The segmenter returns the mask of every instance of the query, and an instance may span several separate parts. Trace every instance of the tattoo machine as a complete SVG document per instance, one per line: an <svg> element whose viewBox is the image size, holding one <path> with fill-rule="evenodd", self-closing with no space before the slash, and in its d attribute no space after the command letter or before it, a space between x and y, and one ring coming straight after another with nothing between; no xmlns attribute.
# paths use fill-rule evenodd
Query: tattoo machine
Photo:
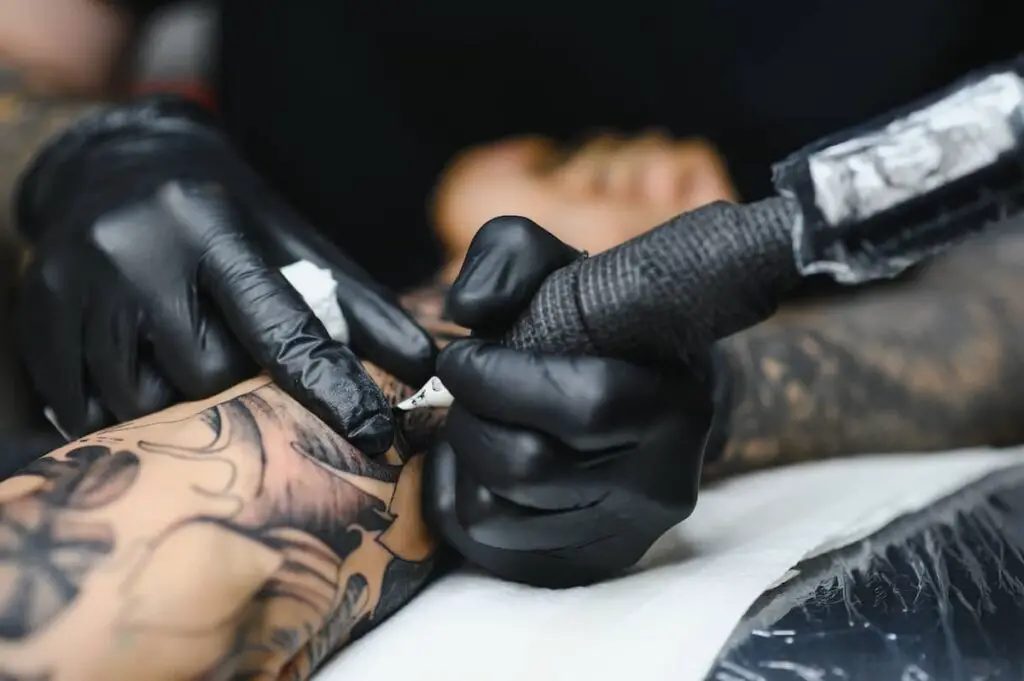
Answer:
<svg viewBox="0 0 1024 681"><path fill-rule="evenodd" d="M1022 208L1024 199L1024 55L1009 63L972 74L942 91L857 128L826 138L786 158L772 169L777 196L745 206L719 202L679 216L657 228L614 249L580 259L549 276L527 310L503 340L510 346L546 353L597 354L658 366L677 364L709 348L717 340L754 325L772 315L783 297L805 277L822 274L849 286L893 276ZM452 397L436 377L398 409L450 405Z"/></svg>

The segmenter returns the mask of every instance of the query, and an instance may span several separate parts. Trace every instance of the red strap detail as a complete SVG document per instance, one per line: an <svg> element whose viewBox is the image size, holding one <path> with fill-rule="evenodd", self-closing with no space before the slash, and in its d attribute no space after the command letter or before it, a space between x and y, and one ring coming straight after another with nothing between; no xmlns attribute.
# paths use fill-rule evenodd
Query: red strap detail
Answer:
<svg viewBox="0 0 1024 681"><path fill-rule="evenodd" d="M135 84L134 93L139 95L154 94L174 94L188 99L213 112L217 112L216 98L213 91L199 81L152 81Z"/></svg>

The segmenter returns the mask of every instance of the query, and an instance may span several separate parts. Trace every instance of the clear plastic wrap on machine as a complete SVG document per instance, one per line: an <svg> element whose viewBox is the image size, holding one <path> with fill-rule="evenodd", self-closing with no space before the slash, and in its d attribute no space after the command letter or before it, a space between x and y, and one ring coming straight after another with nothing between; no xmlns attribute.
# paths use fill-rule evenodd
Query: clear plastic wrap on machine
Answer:
<svg viewBox="0 0 1024 681"><path fill-rule="evenodd" d="M1024 203L1024 78L1024 56L1014 62L971 74L946 89L861 126L824 139L789 156L773 167L773 180L778 194L798 201L802 216L793 233L795 259L801 275L826 275L847 285L898 275L907 268L996 220L1018 211Z"/></svg>

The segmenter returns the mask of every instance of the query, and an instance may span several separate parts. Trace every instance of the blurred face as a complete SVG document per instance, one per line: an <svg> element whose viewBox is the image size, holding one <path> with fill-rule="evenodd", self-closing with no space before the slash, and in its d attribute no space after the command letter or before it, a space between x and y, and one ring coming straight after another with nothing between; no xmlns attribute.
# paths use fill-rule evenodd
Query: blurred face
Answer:
<svg viewBox="0 0 1024 681"><path fill-rule="evenodd" d="M119 57L129 37L132 16L118 8L122 3L91 0L1 0L0 5L0 68L9 67L20 71L19 76L35 90L97 95L110 83Z"/></svg>
<svg viewBox="0 0 1024 681"><path fill-rule="evenodd" d="M651 229L679 214L716 200L737 200L722 159L708 144L698 141L676 141L655 132L638 137L622 138L606 135L595 138L568 153L542 138L517 138L472 149L458 156L441 179L435 198L435 221L450 258L460 259L476 231L489 219L503 215L527 216L571 245L595 254Z"/></svg>

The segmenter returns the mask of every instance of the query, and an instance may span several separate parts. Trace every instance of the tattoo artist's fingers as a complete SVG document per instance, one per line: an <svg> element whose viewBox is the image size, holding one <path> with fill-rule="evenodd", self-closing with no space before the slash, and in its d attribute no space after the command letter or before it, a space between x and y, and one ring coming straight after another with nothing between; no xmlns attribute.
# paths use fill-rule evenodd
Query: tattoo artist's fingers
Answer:
<svg viewBox="0 0 1024 681"><path fill-rule="evenodd" d="M192 227L181 223L168 204L169 191L160 191L153 200L131 205L95 224L88 234L97 253L97 262L91 265L94 282L90 294L91 302L120 297L122 289L131 289L134 300L145 314L144 325L139 328L140 338L150 344L154 365L181 395L192 400L210 397L257 373L257 366L226 327L218 312L194 283L195 272L184 269L181 255L171 258L167 266L138 255L136 238L127 235L148 234L158 241L147 246L159 252L160 247L179 249L180 232ZM171 240L168 244L159 243L161 238Z"/></svg>
<svg viewBox="0 0 1024 681"><path fill-rule="evenodd" d="M637 443L643 438L651 419L661 412L661 401L670 397L664 379L654 372L621 361L592 357L539 355L471 339L460 339L447 346L439 354L437 374L456 400L481 418L537 430L557 438L574 449L593 452Z"/></svg>
<svg viewBox="0 0 1024 681"><path fill-rule="evenodd" d="M137 307L117 292L107 291L92 297L84 330L84 349L89 376L107 409L112 412L118 423L150 414L172 405L176 400L176 392L149 360L139 336L141 313Z"/></svg>
<svg viewBox="0 0 1024 681"><path fill-rule="evenodd" d="M368 273L269 191L251 188L252 200L248 216L254 228L254 234L263 252L272 254L272 266L281 267L303 259L330 271L337 284L337 298L350 330L349 344L356 353L408 384L419 385L432 375L437 351L430 335L408 314L403 310L392 292L374 280Z"/></svg>
<svg viewBox="0 0 1024 681"><path fill-rule="evenodd" d="M536 431L508 426L476 417L457 403L450 409L443 436L469 475L494 494L519 505L538 509L551 510L579 507L598 501L607 491L606 485L591 482L587 467L562 444L550 437Z"/></svg>
<svg viewBox="0 0 1024 681"><path fill-rule="evenodd" d="M491 569L487 564L479 560L479 550L522 551L549 551L589 543L600 537L605 528L594 527L589 509L577 509L562 511L548 511L526 508L494 495L458 466L455 454L447 443L439 442L427 455L424 482L427 498L427 514L448 540L467 557Z"/></svg>
<svg viewBox="0 0 1024 681"><path fill-rule="evenodd" d="M517 217L500 217L489 221L478 231L469 248L462 267L448 294L446 310L452 321L464 327L483 332L504 330L518 318L548 275L579 257L579 252L527 218Z"/></svg>
<svg viewBox="0 0 1024 681"><path fill-rule="evenodd" d="M338 284L339 305L349 326L351 347L360 355L409 385L420 385L433 375L437 349L430 335L403 310L397 300L390 294L366 287L342 272L334 269L334 276Z"/></svg>
<svg viewBox="0 0 1024 681"><path fill-rule="evenodd" d="M231 327L247 350L283 390L366 453L375 455L390 447L393 435L390 406L380 389L367 374L355 354L345 345L331 339L320 321L278 271L266 268L255 260L239 270L221 268L216 256L211 256L204 279Z"/></svg>
<svg viewBox="0 0 1024 681"><path fill-rule="evenodd" d="M84 435L104 426L106 416L98 400L91 392L86 381L82 350L82 316L86 293L77 281L67 281L68 268L64 260L74 254L55 252L48 260L31 264L23 279L17 314L18 341L29 374L44 403L52 409L62 430L72 437Z"/></svg>
<svg viewBox="0 0 1024 681"><path fill-rule="evenodd" d="M390 406L381 390L365 372L359 360L348 347L330 338L324 326L278 270L267 266L238 230L218 228L224 225L237 225L239 219L220 192L203 187L172 187L165 197L165 204L185 227L205 236L199 240L206 248L201 260L200 279L246 350L283 390L366 453L375 454L385 451L394 439Z"/></svg>
<svg viewBox="0 0 1024 681"><path fill-rule="evenodd" d="M154 364L176 390L189 400L204 399L215 395L256 374L258 370L255 363L228 330L210 301L202 300L197 292L187 282L179 282L178 287L190 287L182 292L150 300L148 305L144 339L152 346ZM184 300L188 301L188 310L185 315L178 305Z"/></svg>

